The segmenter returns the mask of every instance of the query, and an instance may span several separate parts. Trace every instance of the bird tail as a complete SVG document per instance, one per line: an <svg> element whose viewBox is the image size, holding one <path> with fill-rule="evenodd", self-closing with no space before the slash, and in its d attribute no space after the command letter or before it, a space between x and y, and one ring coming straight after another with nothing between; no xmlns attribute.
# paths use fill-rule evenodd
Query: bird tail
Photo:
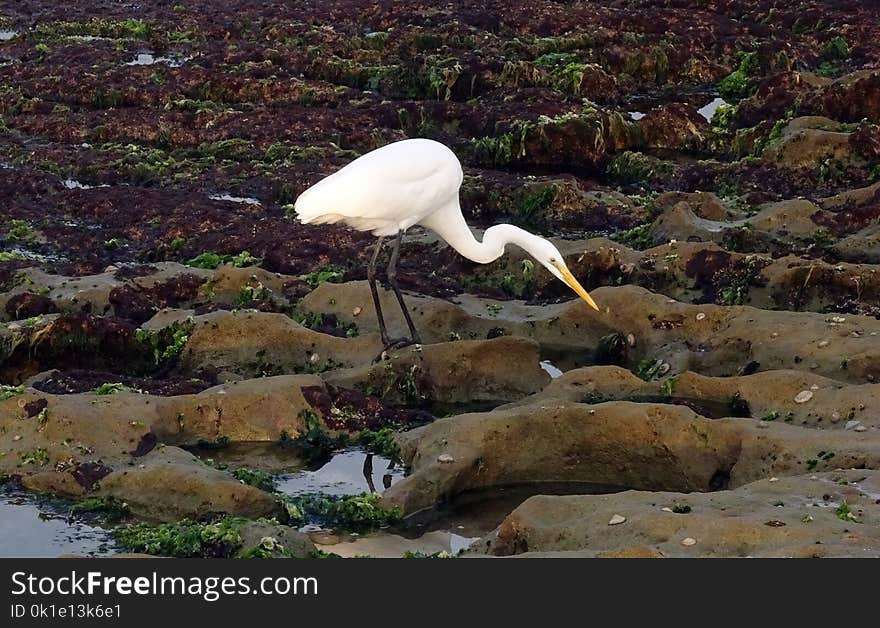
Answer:
<svg viewBox="0 0 880 628"><path fill-rule="evenodd" d="M302 224L331 224L342 221L346 218L339 214L330 213L310 215L297 212L297 216Z"/></svg>

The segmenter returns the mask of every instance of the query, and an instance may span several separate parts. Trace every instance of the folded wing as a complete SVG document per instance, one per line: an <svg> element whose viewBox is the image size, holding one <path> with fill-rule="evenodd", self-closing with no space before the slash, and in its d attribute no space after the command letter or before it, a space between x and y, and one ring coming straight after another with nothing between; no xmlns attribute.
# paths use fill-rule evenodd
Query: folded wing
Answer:
<svg viewBox="0 0 880 628"><path fill-rule="evenodd" d="M301 222L315 224L342 222L358 230L372 231L377 235L391 235L416 223L422 218L445 205L458 191L463 177L460 163L452 151L441 143L425 139L411 139L390 144L366 154L312 186L300 195L295 204L295 210Z"/></svg>

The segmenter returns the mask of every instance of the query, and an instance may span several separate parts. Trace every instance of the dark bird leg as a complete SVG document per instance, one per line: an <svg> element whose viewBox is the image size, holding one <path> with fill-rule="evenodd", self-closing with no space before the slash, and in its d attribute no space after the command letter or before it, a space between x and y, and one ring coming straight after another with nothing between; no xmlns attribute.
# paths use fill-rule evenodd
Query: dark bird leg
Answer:
<svg viewBox="0 0 880 628"><path fill-rule="evenodd" d="M397 278L397 267L403 235L403 231L399 231L393 245L392 253L388 264L387 273L388 280L395 294L409 329L412 343L416 343L421 344L422 342L418 332L415 327L398 285Z"/></svg>
<svg viewBox="0 0 880 628"><path fill-rule="evenodd" d="M367 267L367 277L369 282L382 341L384 346L388 347L391 343L388 336L382 311L379 298L376 281L376 266L379 254L381 250L384 237L383 235L377 241L372 258Z"/></svg>

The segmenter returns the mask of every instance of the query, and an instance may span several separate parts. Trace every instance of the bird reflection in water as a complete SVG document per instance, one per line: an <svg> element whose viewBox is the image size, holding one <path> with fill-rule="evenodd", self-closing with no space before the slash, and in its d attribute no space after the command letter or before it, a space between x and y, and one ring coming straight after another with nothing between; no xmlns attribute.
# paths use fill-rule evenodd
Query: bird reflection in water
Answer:
<svg viewBox="0 0 880 628"><path fill-rule="evenodd" d="M363 465L363 474L370 492L377 493L373 478L373 453L367 453ZM383 490L390 488L392 481L392 476L391 472L394 468L395 464L393 460L389 460L386 469L387 472L382 477Z"/></svg>

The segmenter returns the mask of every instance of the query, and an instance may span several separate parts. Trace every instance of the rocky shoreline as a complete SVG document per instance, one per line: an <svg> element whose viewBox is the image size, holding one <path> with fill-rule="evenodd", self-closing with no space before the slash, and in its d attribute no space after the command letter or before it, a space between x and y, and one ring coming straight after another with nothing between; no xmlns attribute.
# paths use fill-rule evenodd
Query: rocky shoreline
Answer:
<svg viewBox="0 0 880 628"><path fill-rule="evenodd" d="M189 3L133 9L100 1L69 7L29 0L0 13L0 194L0 473L9 509L37 495L52 496L52 516L108 531L107 551L179 556L454 555L543 556L877 556L880 483L880 31L871 2L823 3L726 0L698 9L652 0L622 3L407 3L403 8L369 0L336 3ZM384 358L364 269L373 237L333 226L301 226L289 214L298 192L362 153L394 140L419 136L443 140L463 159L463 211L477 230L505 220L550 237L602 310L588 310L519 249L486 266L473 264L418 228L405 244L398 275L426 344L393 352ZM407 331L391 292L381 292L391 336ZM98 552L93 540L60 553Z"/></svg>

